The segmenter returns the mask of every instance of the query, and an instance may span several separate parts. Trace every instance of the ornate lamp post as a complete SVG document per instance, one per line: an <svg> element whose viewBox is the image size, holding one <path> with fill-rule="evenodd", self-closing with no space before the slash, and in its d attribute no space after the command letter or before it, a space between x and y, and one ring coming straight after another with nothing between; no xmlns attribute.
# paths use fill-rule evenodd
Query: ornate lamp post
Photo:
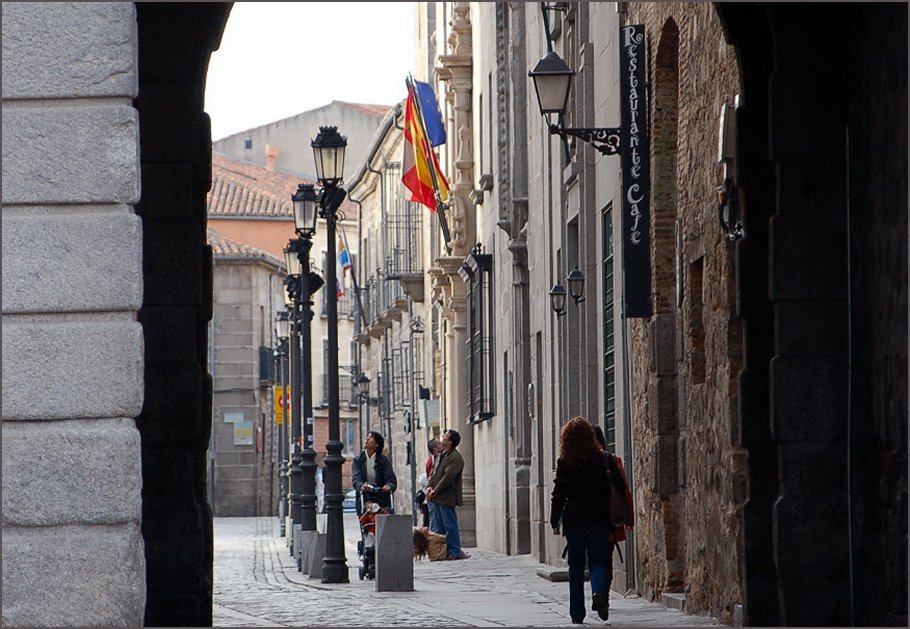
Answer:
<svg viewBox="0 0 910 629"><path fill-rule="evenodd" d="M328 263L325 270L325 281L329 291L327 296L328 352L327 360L328 382L328 409L329 433L326 449L324 478L325 482L325 506L327 515L326 532L326 549L323 564L323 583L349 583L344 547L344 539L342 505L341 467L344 461L342 454L343 445L340 439L340 427L338 377L338 360L337 277L335 261L336 255L336 214L347 193L340 185L343 180L343 173L346 139L337 132L337 126L320 127L318 136L311 143L314 153L318 183L323 187L320 202L321 215L326 221Z"/></svg>
<svg viewBox="0 0 910 629"><path fill-rule="evenodd" d="M321 278L310 270L309 262L313 236L316 230L317 213L316 208L317 197L313 184L299 184L298 189L292 196L296 233L301 237L296 240L296 255L299 267L299 279L298 302L302 307L298 321L298 332L301 343L300 374L300 403L303 420L301 431L303 441L299 465L302 482L300 487L301 531L316 531L316 454L313 448L313 431L311 345L312 295L322 284Z"/></svg>
<svg viewBox="0 0 910 629"><path fill-rule="evenodd" d="M300 502L302 477L301 462L301 410L300 399L301 391L299 321L300 313L299 305L300 297L300 262L297 255L299 240L292 239L284 250L286 266L288 270L287 293L290 299L289 312L289 365L291 394L290 398L291 434L291 458L288 472L289 480L289 498L291 526L291 540L290 549L292 557L296 557L299 544L299 533L302 521Z"/></svg>
<svg viewBox="0 0 910 629"><path fill-rule="evenodd" d="M283 538L286 534L286 515L288 511L288 448L286 427L288 423L286 400L285 360L288 350L288 332L289 324L287 311L278 311L275 322L275 332L278 345L274 352L276 363L276 373L281 399L279 403L282 414L282 423L278 431L279 443L279 516L280 534Z"/></svg>

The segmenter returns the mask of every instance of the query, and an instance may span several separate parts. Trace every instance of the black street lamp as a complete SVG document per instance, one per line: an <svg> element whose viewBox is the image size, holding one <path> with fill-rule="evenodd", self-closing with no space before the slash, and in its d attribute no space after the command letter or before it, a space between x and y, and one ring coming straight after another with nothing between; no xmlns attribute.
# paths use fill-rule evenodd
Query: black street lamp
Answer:
<svg viewBox="0 0 910 629"><path fill-rule="evenodd" d="M558 317L563 316L565 310L566 300L566 289L561 283L557 282L551 289L549 293L551 300L551 304L552 308Z"/></svg>
<svg viewBox="0 0 910 629"><path fill-rule="evenodd" d="M328 382L328 412L329 430L324 467L326 524L326 548L323 562L322 583L349 583L345 554L342 505L343 495L341 481L341 469L345 459L342 455L343 444L340 440L338 341L336 249L336 214L347 193L340 185L343 180L344 155L347 142L334 126L320 127L318 136L312 141L318 182L323 187L320 202L321 216L326 220L327 250L328 263L325 269L325 281L328 291L326 302L328 355L327 360Z"/></svg>
<svg viewBox="0 0 910 629"><path fill-rule="evenodd" d="M300 437L301 433L300 402L301 391L299 322L300 312L299 304L300 298L299 292L300 264L297 255L299 241L291 239L284 251L285 259L288 276L285 281L289 304L288 309L289 317L288 352L289 356L290 412L291 439L290 462L288 470L289 484L289 512L291 524L291 534L290 555L295 558L300 543L298 533L302 520L300 505L302 479Z"/></svg>
<svg viewBox="0 0 910 629"><path fill-rule="evenodd" d="M576 266L568 275L566 279L566 283L569 287L568 293L573 299L576 305L584 301L584 288L585 278L583 272ZM560 317L566 314L565 310L567 294L566 288L558 281L552 288L549 293L551 300L551 305L554 312Z"/></svg>
<svg viewBox="0 0 910 629"><path fill-rule="evenodd" d="M577 265L568 275L566 280L569 287L569 293L575 302L577 304L585 300L583 296L585 279L584 275Z"/></svg>
<svg viewBox="0 0 910 629"><path fill-rule="evenodd" d="M371 407L379 407L382 402L381 396L373 398L369 396L370 382L371 382L370 378L363 373L361 373L354 379L353 384L358 399L364 402Z"/></svg>
<svg viewBox="0 0 910 629"><path fill-rule="evenodd" d="M288 313L285 309L276 313L275 332L277 343L274 353L276 368L276 379L278 383L278 390L281 398L276 407L281 409L282 419L278 432L279 444L279 518L280 536L284 537L286 533L286 515L288 511L288 448L286 427L288 423L286 402L285 358L288 352Z"/></svg>
<svg viewBox="0 0 910 629"><path fill-rule="evenodd" d="M556 52L550 52L528 73L534 83L541 114L549 118L550 113L560 115L565 113L573 78L576 73ZM604 155L619 154L621 133L619 128L565 128L557 124L549 123L549 133L558 135L564 139L570 136L578 138L590 144Z"/></svg>
<svg viewBox="0 0 910 629"><path fill-rule="evenodd" d="M322 284L321 278L310 270L310 254L313 236L316 231L316 206L317 196L313 184L299 184L297 190L292 196L295 226L295 231L299 236L295 247L298 272L298 305L302 307L298 321L298 332L301 344L299 401L303 417L301 429L302 443L299 466L301 478L299 502L300 500L301 531L316 531L316 453L314 449L314 431L312 405L312 376L311 345L312 295ZM298 569L302 570L302 554L298 558Z"/></svg>

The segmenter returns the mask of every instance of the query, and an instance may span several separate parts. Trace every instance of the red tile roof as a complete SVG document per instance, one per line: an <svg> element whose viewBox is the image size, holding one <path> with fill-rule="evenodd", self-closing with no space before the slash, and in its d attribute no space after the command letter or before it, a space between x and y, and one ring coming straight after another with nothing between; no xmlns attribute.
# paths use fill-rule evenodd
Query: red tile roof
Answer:
<svg viewBox="0 0 910 629"><path fill-rule="evenodd" d="M232 218L260 218L293 219L293 208L291 197L300 183L314 183L296 176L277 171L269 170L262 166L228 158L217 154L212 154L212 186L207 196L208 215L213 217ZM354 220L357 215L357 208L346 198L340 209L346 220Z"/></svg>
<svg viewBox="0 0 910 629"><path fill-rule="evenodd" d="M216 259L244 259L252 261L264 261L284 271L284 261L269 253L257 248L230 240L225 236L210 228L207 228L207 240L213 251L213 257Z"/></svg>
<svg viewBox="0 0 910 629"><path fill-rule="evenodd" d="M213 153L212 160L212 187L208 194L208 214L214 216L293 218L293 210L291 196L299 183L306 183L296 176L269 170L261 166L230 159Z"/></svg>

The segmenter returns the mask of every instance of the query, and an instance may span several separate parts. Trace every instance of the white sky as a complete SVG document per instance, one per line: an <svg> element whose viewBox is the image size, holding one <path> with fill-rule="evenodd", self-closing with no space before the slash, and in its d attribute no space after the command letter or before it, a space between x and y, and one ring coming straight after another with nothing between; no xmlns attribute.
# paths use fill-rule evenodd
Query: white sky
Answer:
<svg viewBox="0 0 910 629"><path fill-rule="evenodd" d="M406 98L405 77L415 69L414 8L412 2L234 2L219 49L212 53L206 83L205 110L211 117L213 140L323 106L334 100L368 104L392 105Z"/></svg>

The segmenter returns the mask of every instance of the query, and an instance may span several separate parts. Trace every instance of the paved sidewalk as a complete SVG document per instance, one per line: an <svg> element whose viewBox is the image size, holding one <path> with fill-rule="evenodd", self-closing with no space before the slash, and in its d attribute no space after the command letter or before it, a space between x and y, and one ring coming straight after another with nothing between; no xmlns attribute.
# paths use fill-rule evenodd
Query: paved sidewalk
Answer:
<svg viewBox="0 0 910 629"><path fill-rule="evenodd" d="M415 562L415 592L375 592L375 581L358 579L359 558L356 553L357 521L353 514L345 514L346 553L351 576L349 584L324 584L297 571L283 537L279 536L277 518L215 518L214 627L372 626L573 627L567 615L568 584L551 582L536 575L538 563L529 556L508 556L474 548L468 550L472 557L464 561ZM686 627L718 626L714 618L694 616L637 598L625 598L612 591L610 622L605 624L590 610L585 621L587 625Z"/></svg>

